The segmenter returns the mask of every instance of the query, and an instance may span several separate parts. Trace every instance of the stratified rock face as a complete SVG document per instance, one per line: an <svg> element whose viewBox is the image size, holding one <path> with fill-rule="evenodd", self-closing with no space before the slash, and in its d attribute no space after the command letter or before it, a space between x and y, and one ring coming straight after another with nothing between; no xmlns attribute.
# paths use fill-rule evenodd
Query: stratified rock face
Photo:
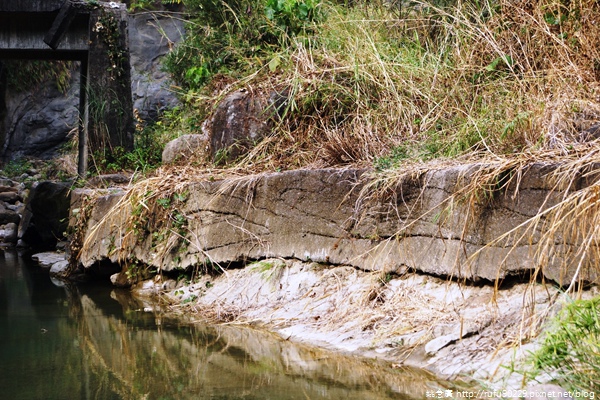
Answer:
<svg viewBox="0 0 600 400"><path fill-rule="evenodd" d="M161 68L161 60L183 36L184 30L184 24L181 18L166 12L156 13L143 13L130 15L129 24L132 88L134 108L138 110L139 116L143 121L148 122L156 121L164 111L177 106L179 102L174 92L170 87L172 83L168 74Z"/></svg>
<svg viewBox="0 0 600 400"><path fill-rule="evenodd" d="M498 191L492 201L477 205L450 199L482 165L465 165L427 172L416 178L403 180L386 195L369 199L360 194L361 190L369 192L363 170L298 170L233 180L194 182L191 176L185 190L187 199L179 211L185 218L188 244L174 246L178 232L150 232L142 243L132 242L131 211L140 205L134 196L121 203L118 213L110 210L123 195L106 196L98 200L89 221L86 244L80 260L87 267L108 258L115 262L134 258L162 270L184 269L208 263L227 263L272 257L293 258L327 263L351 265L365 270L404 271L408 268L436 275L491 280L536 269L535 255L542 228L537 227L525 237L519 237L494 243L495 239L560 201L564 193L553 191L545 176L553 169L542 165L534 165L522 173L517 194L513 185L505 192ZM544 276L561 284L569 284L580 259L575 260L570 252L578 243L558 243L552 251L554 256L541 269ZM590 282L598 278L593 267L595 260L590 258L579 275ZM146 221L138 221L136 226L147 226ZM577 188L585 187L586 182L577 182Z"/></svg>

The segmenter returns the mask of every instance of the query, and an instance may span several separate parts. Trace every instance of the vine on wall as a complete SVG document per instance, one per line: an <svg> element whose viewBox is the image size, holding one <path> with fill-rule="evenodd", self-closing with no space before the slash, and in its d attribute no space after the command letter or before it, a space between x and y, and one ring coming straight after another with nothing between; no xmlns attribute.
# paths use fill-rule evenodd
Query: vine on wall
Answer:
<svg viewBox="0 0 600 400"><path fill-rule="evenodd" d="M98 20L92 30L98 34L104 44L106 45L110 62L109 72L116 77L121 77L124 73L123 65L126 60L126 51L121 43L120 22L115 16L101 9Z"/></svg>

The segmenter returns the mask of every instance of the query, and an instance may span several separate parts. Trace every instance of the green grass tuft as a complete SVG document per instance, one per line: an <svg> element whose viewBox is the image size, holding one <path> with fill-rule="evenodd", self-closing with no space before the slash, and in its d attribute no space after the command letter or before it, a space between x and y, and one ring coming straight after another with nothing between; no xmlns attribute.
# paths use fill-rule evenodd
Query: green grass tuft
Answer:
<svg viewBox="0 0 600 400"><path fill-rule="evenodd" d="M559 383L569 390L583 390L597 392L600 388L600 296L590 300L580 300L574 301L567 305L560 313L544 339L541 347L531 357L534 376L544 372L556 378Z"/></svg>

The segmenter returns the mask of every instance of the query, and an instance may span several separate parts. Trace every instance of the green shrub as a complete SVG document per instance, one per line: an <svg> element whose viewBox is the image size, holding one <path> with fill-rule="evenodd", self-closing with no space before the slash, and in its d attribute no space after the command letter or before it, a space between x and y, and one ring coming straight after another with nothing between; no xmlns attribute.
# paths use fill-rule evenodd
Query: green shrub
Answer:
<svg viewBox="0 0 600 400"><path fill-rule="evenodd" d="M531 356L533 367L533 375L539 375L542 371L555 376L560 383L570 390L591 390L597 393L600 388L600 296L590 300L577 300L567 305L560 313L543 341L542 346Z"/></svg>
<svg viewBox="0 0 600 400"><path fill-rule="evenodd" d="M272 54L286 48L289 43L288 36L306 32L306 25L321 17L319 10L320 0L236 0L232 1L214 0L183 0L192 18L187 26L187 34L185 40L170 53L165 61L165 68L185 90L199 90L217 74L225 74L236 79L254 71L272 60Z"/></svg>
<svg viewBox="0 0 600 400"><path fill-rule="evenodd" d="M14 91L19 92L35 89L41 83L52 79L60 92L65 93L69 90L70 86L72 69L72 62L68 61L23 60L2 60L2 64L5 66L7 73L7 82L9 89Z"/></svg>
<svg viewBox="0 0 600 400"><path fill-rule="evenodd" d="M152 10L157 8L161 5L176 4L181 4L183 0L133 0L130 4L129 9L130 11L143 10Z"/></svg>
<svg viewBox="0 0 600 400"><path fill-rule="evenodd" d="M267 19L274 22L285 32L289 35L296 35L304 30L308 22L312 22L318 19L319 15L319 8L320 0L267 0L265 10Z"/></svg>
<svg viewBox="0 0 600 400"><path fill-rule="evenodd" d="M10 161L3 166L1 171L6 177L14 179L17 178L32 168L33 168L33 164L30 160L24 159L18 159Z"/></svg>

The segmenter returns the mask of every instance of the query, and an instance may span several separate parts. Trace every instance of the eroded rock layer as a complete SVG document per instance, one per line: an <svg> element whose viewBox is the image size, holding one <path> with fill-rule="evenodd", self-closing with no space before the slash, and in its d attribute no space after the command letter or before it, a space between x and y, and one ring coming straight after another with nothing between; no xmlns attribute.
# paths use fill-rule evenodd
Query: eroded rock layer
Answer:
<svg viewBox="0 0 600 400"><path fill-rule="evenodd" d="M541 212L557 205L569 195L589 188L591 177L571 180L568 190L555 185L548 177L557 167L535 164L518 172L518 179L512 179L510 171L495 178L496 186L473 185L485 165L473 164L429 171L396 180L393 185L374 184L373 176L363 170L342 169L299 170L226 180L198 180L188 177L180 196L177 214L180 221L159 232L153 232L150 223L138 215L148 200L134 194L135 190L104 195L94 202L87 225L85 244L80 260L86 268L103 259L119 262L135 260L164 271L210 264L226 265L233 262L279 257L353 266L365 270L399 272L411 269L436 275L489 280L535 271L562 285L567 285L575 278L594 281L598 275L590 268L595 259L593 251L577 252L585 236L572 237L555 226L550 241L545 233L550 225ZM175 207L176 200L166 197L162 208ZM81 201L82 192L74 192L73 203Z"/></svg>

